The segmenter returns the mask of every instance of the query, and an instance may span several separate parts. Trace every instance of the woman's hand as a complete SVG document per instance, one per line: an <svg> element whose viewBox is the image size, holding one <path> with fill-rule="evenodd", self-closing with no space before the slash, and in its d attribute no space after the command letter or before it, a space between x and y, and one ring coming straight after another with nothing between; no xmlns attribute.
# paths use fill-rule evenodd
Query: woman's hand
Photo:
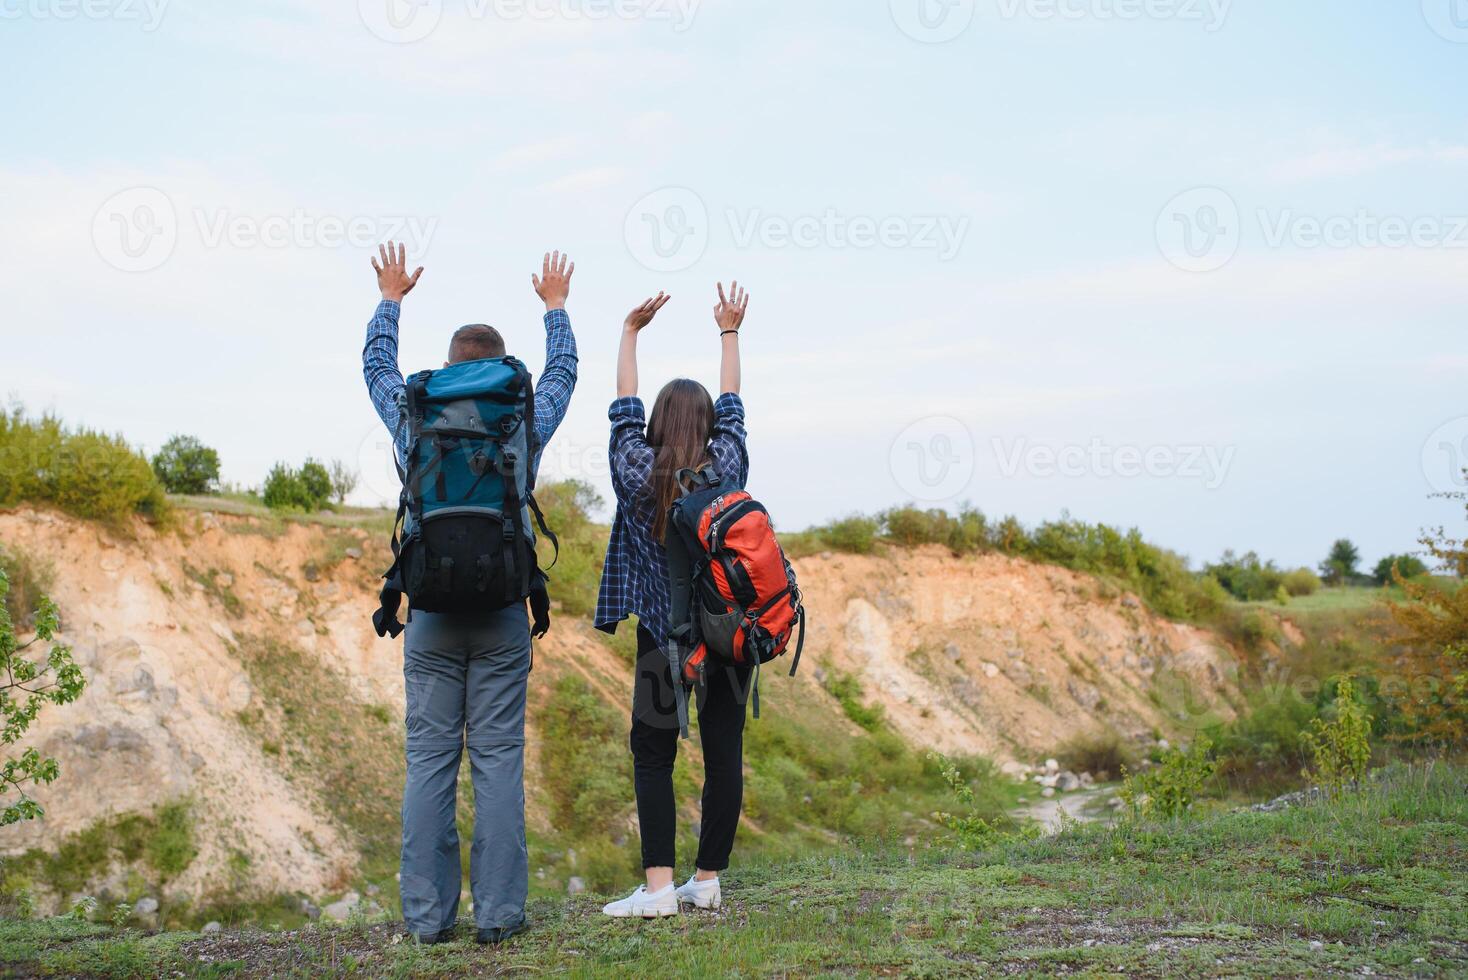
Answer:
<svg viewBox="0 0 1468 980"><path fill-rule="evenodd" d="M715 319L721 334L730 331L737 331L742 327L749 300L747 292L741 289L735 280L731 285L729 294L726 296L722 283L718 284L719 302L714 309Z"/></svg>
<svg viewBox="0 0 1468 980"><path fill-rule="evenodd" d="M636 334L651 323L657 313L668 301L671 297L661 291L656 297L650 298L629 313L624 322L624 332Z"/></svg>

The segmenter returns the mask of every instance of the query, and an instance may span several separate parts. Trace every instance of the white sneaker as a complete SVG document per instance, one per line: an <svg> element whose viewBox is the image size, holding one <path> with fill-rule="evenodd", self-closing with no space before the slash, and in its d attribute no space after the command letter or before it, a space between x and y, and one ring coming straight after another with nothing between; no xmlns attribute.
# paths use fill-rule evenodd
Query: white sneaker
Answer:
<svg viewBox="0 0 1468 980"><path fill-rule="evenodd" d="M700 909L713 910L721 906L721 891L718 878L700 882L695 876L676 889L677 898L680 903L690 905Z"/></svg>
<svg viewBox="0 0 1468 980"><path fill-rule="evenodd" d="M672 883L656 892L648 892L645 885L637 888L628 898L607 904L603 909L604 914L612 917L623 918L634 917L655 918L679 915L679 892Z"/></svg>

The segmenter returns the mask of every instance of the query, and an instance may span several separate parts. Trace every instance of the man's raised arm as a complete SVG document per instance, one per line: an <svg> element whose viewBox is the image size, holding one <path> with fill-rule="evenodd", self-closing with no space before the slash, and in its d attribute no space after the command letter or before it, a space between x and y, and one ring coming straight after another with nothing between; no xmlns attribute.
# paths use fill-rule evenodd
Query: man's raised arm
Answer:
<svg viewBox="0 0 1468 980"><path fill-rule="evenodd" d="M398 401L404 386L404 379L398 364L398 323L402 300L416 285L423 271L421 266L410 276L406 271L404 246L389 242L386 247L379 246L379 258L372 258L372 265L377 274L381 300L369 325L363 353L363 373L373 405L384 424L396 439L399 419ZM404 447L397 446L400 456Z"/></svg>
<svg viewBox="0 0 1468 980"><path fill-rule="evenodd" d="M577 381L578 359L576 342L565 306L575 265L563 253L546 253L541 275L532 274L532 285L545 304L546 350L545 368L537 382L535 394L535 426L542 449L548 443L565 417Z"/></svg>

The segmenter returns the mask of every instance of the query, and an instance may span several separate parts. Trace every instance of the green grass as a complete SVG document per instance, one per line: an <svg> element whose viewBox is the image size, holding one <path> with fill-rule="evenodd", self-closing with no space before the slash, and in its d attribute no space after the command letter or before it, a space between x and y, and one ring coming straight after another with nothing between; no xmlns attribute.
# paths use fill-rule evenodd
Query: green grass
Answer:
<svg viewBox="0 0 1468 980"><path fill-rule="evenodd" d="M437 976L551 974L584 977L705 976L925 976L1111 974L1148 977L1215 975L1268 977L1352 974L1440 977L1468 971L1468 883L1463 852L1468 830L1468 780L1463 769L1440 765L1414 769L1399 767L1338 800L1273 813L1229 812L1178 823L1073 828L1049 839L1001 842L984 851L958 854L937 847L844 853L782 863L745 864L726 875L725 909L649 923L608 921L596 911L604 896L536 900L529 909L534 929L499 949L477 948L466 920L455 943L423 948L401 940L393 924L283 932L142 935L61 920L0 923L0 957L18 972L137 976L176 971L183 976Z"/></svg>

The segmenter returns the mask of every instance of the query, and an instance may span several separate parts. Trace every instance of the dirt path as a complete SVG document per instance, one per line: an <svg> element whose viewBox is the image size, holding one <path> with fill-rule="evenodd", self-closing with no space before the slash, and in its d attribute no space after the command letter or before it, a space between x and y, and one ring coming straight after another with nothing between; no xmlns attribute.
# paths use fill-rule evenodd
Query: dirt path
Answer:
<svg viewBox="0 0 1468 980"><path fill-rule="evenodd" d="M1021 807L1018 813L1041 824L1047 834L1053 834L1059 831L1065 821L1086 823L1111 820L1111 811L1100 806L1104 800L1115 794L1113 787L1095 787L1067 793L1058 793L1053 797L1041 799Z"/></svg>

